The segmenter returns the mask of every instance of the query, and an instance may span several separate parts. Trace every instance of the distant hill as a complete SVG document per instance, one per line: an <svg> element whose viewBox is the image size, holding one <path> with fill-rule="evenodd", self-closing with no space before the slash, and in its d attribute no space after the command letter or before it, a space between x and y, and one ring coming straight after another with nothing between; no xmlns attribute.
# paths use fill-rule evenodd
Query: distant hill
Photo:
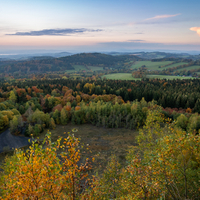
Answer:
<svg viewBox="0 0 200 200"><path fill-rule="evenodd" d="M28 60L34 57L52 57L57 58L66 56L73 55L73 53L65 52L60 52L58 53L29 53L25 54L27 53L11 54L0 54L0 60L15 60L17 61Z"/></svg>
<svg viewBox="0 0 200 200"><path fill-rule="evenodd" d="M32 57L26 60L31 60L29 61L34 60L42 60L53 59L53 57L49 56L38 56L36 57Z"/></svg>
<svg viewBox="0 0 200 200"><path fill-rule="evenodd" d="M130 55L122 55L114 56L105 54L97 53L80 53L82 54L77 54L70 56L60 58L60 60L71 63L76 64L93 65L93 66L98 65L102 65L106 67L113 67L117 64L121 64L127 60L134 60L132 61L142 60L136 56Z"/></svg>
<svg viewBox="0 0 200 200"><path fill-rule="evenodd" d="M141 58L150 60L155 59L171 58L188 59L196 60L200 59L200 55L191 55L187 53L174 53L158 52L135 52L134 55L136 55Z"/></svg>
<svg viewBox="0 0 200 200"><path fill-rule="evenodd" d="M72 70L74 69L73 65L85 65L107 67L118 68L122 67L125 62L130 61L135 61L140 60L142 59L138 57L133 55L124 55L114 56L105 54L97 53L82 53L80 54L76 54L74 55L57 58L55 58L48 56L37 57L33 57L24 61L0 61L0 73L12 73L16 72L31 73L31 72L35 73L40 72L38 73L43 73L53 71L59 71Z"/></svg>
<svg viewBox="0 0 200 200"><path fill-rule="evenodd" d="M50 54L50 56L54 57L58 57L56 58L61 57L72 55L74 54L67 52L61 52L59 53Z"/></svg>

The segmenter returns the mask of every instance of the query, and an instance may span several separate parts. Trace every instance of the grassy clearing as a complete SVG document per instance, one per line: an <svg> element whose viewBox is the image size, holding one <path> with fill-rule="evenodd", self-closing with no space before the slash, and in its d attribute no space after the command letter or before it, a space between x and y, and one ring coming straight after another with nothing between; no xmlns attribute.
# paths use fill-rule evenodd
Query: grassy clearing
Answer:
<svg viewBox="0 0 200 200"><path fill-rule="evenodd" d="M89 68L93 71L98 71L103 70L103 67L92 66L88 66L88 68Z"/></svg>
<svg viewBox="0 0 200 200"><path fill-rule="evenodd" d="M165 61L159 62L143 61L137 61L139 62L134 62L136 63L132 65L131 68L133 69L137 69L143 65L144 65L146 66L148 70L162 70L165 68L159 68L159 66L161 66L172 63L172 61Z"/></svg>
<svg viewBox="0 0 200 200"><path fill-rule="evenodd" d="M102 78L105 77L108 79L117 80L142 80L139 78L133 78L131 73L113 73L115 74L111 74L103 75ZM187 77L177 76L161 75L147 75L147 78L154 79L152 78L165 79L171 80L176 79L193 79L193 77Z"/></svg>
<svg viewBox="0 0 200 200"><path fill-rule="evenodd" d="M133 78L131 73L113 73L115 74L111 74L103 75L102 78L106 77L107 79L118 80L141 80L141 78Z"/></svg>
<svg viewBox="0 0 200 200"><path fill-rule="evenodd" d="M194 69L200 69L200 66L195 65L193 66L192 66L180 69L176 70L177 71L181 71L185 70L188 71Z"/></svg>
<svg viewBox="0 0 200 200"><path fill-rule="evenodd" d="M107 163L111 155L114 154L118 157L120 162L123 164L125 160L125 157L130 146L136 145L135 138L138 134L138 131L122 128L114 129L116 128L109 128L97 127L90 124L76 125L70 124L63 126L58 124L55 130L50 130L52 137L52 141L55 141L59 136L63 137L67 137L67 133L75 128L79 131L74 133L75 137L80 137L81 143L84 147L82 153L83 159L90 156L95 157L95 162L93 166L94 170L97 169L103 170ZM12 152L3 154L5 153L0 154L0 164L4 160L6 156L10 156L14 153ZM48 130L45 130L39 137L39 139L43 140ZM86 145L89 144L89 149L90 151L86 153L85 150L88 146ZM66 132L66 134L63 133Z"/></svg>
<svg viewBox="0 0 200 200"><path fill-rule="evenodd" d="M97 161L95 165L95 166L99 168L99 165L105 166L107 163L109 157L113 154L115 154L119 159L122 164L125 160L125 157L127 153L128 148L131 146L136 145L135 140L135 136L138 135L138 131L121 128L116 129L112 128L109 128L97 127L90 124L76 125L72 125L71 123L65 126L59 125L58 124L55 130L51 130L52 136L52 141L56 140L59 136L66 137L68 136L63 132L69 132L74 128L78 129L78 132L74 133L75 136L81 139L81 144L85 144L85 145L89 144L89 149L92 151L90 155L86 155L84 156L89 156L91 155L95 157ZM40 139L43 139L47 131L47 130L41 134Z"/></svg>
<svg viewBox="0 0 200 200"><path fill-rule="evenodd" d="M184 62L180 62L178 63L172 64L166 67L162 68L163 69L176 67L182 65L187 64L189 63Z"/></svg>
<svg viewBox="0 0 200 200"><path fill-rule="evenodd" d="M147 75L147 78L151 78L151 79L155 78L162 79L166 79L170 80L177 79L182 79L180 80L185 79L195 79L192 77L188 77L176 76L162 75Z"/></svg>
<svg viewBox="0 0 200 200"><path fill-rule="evenodd" d="M76 69L72 70L66 70L66 72L70 73L77 72L83 70L88 70L84 67L86 66L80 65L76 65L72 66Z"/></svg>
<svg viewBox="0 0 200 200"><path fill-rule="evenodd" d="M76 69L72 70L66 70L66 72L70 73L82 71L82 70L86 71L93 70L91 71L96 71L103 70L103 67L91 66L87 66L87 68L83 65L76 65L72 66ZM90 69L87 69L88 68Z"/></svg>

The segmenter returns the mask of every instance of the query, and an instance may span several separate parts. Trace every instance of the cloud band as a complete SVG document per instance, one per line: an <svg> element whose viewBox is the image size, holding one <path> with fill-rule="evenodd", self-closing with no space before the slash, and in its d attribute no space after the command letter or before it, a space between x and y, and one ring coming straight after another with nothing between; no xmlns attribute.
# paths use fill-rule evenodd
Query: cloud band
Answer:
<svg viewBox="0 0 200 200"><path fill-rule="evenodd" d="M146 19L144 20L156 20L161 19L174 17L180 15L180 12L179 14L169 15L158 15L154 17Z"/></svg>
<svg viewBox="0 0 200 200"><path fill-rule="evenodd" d="M23 32L17 32L13 34L5 34L8 35L27 36L42 36L46 35L55 36L63 36L68 35L81 33L88 32L99 32L103 30L99 29L88 29L82 28L80 29L45 29L37 31Z"/></svg>

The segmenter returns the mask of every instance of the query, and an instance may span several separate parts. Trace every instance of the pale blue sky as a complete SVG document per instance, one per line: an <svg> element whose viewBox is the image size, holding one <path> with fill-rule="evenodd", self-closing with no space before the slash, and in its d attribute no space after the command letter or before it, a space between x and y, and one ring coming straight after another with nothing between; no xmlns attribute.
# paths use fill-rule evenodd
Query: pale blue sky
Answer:
<svg viewBox="0 0 200 200"><path fill-rule="evenodd" d="M142 49L159 50L157 49L187 50L200 50L200 11L199 13L200 4L200 0L170 0L166 1L156 0L143 0L139 1L133 0L103 0L99 1L91 0L75 0L71 1L65 0L7 0L0 3L0 51L16 49L39 49L62 50L71 51L75 50L86 51L112 51Z"/></svg>

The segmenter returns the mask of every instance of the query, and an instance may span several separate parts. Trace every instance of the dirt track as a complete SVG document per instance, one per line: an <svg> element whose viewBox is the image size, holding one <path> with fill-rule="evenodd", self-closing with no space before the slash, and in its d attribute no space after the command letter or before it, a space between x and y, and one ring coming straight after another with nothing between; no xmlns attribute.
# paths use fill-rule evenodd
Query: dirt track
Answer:
<svg viewBox="0 0 200 200"><path fill-rule="evenodd" d="M15 136L10 133L9 129L8 129L1 134L0 135L0 153L3 152L4 149L9 150L9 149L22 147L28 145L29 145L28 139L29 139L28 137L20 136Z"/></svg>

